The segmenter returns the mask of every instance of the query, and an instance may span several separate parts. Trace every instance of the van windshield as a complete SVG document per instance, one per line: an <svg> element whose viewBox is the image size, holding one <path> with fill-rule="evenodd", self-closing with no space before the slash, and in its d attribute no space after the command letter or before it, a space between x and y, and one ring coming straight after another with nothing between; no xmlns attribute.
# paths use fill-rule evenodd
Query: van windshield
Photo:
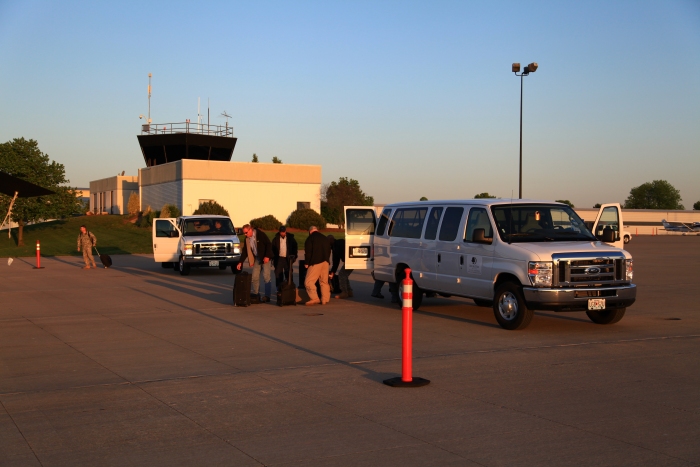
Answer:
<svg viewBox="0 0 700 467"><path fill-rule="evenodd" d="M506 242L537 242L560 241L597 241L585 225L583 220L568 206L535 204L529 205L517 204L492 206L491 210L501 239Z"/></svg>
<svg viewBox="0 0 700 467"><path fill-rule="evenodd" d="M233 225L230 219L224 218L199 218L195 219L186 219L184 225L184 235L233 235L234 231Z"/></svg>

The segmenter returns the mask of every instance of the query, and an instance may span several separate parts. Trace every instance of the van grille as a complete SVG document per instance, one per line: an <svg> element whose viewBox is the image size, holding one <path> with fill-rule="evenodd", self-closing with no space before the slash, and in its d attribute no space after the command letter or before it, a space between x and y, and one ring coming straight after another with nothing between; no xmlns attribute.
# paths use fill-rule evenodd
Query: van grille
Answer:
<svg viewBox="0 0 700 467"><path fill-rule="evenodd" d="M194 244L195 252L196 256L218 256L228 254L230 254L232 250L232 244L228 242L200 242Z"/></svg>
<svg viewBox="0 0 700 467"><path fill-rule="evenodd" d="M553 287L601 287L616 284L626 283L625 272L625 261L624 256L610 256L593 258L587 255L563 255L553 255Z"/></svg>

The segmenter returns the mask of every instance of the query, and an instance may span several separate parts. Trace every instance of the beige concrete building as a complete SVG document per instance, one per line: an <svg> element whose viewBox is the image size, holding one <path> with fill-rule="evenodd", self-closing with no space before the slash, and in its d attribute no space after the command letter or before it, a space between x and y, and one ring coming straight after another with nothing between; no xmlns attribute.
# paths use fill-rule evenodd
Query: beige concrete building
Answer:
<svg viewBox="0 0 700 467"><path fill-rule="evenodd" d="M142 211L149 206L154 210L160 210L164 204L175 204L185 216L192 214L202 202L213 200L226 208L236 226L240 226L255 218L271 214L284 223L292 212L301 207L313 209L320 213L320 196L322 169L320 165L277 164L183 159L178 161L139 169L139 188Z"/></svg>
<svg viewBox="0 0 700 467"><path fill-rule="evenodd" d="M90 211L96 214L127 214L128 199L132 193L139 194L138 177L134 176L115 176L90 182L89 194L90 198Z"/></svg>
<svg viewBox="0 0 700 467"><path fill-rule="evenodd" d="M662 219L672 223L682 222L690 225L696 222L700 222L700 211L686 210L654 210L632 209L623 209L622 214L625 230L633 234L646 235L656 234L663 235L681 235L681 232L668 232L663 228ZM585 221L595 221L599 209L595 208L576 208L575 210L580 217Z"/></svg>

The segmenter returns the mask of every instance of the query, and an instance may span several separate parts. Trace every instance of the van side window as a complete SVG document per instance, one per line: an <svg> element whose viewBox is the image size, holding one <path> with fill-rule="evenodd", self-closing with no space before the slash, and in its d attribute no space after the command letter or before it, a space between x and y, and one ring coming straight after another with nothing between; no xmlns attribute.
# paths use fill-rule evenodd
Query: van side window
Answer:
<svg viewBox="0 0 700 467"><path fill-rule="evenodd" d="M441 241L453 241L456 239L461 220L464 210L462 207L448 207L445 212L445 213L440 230L439 239Z"/></svg>
<svg viewBox="0 0 700 467"><path fill-rule="evenodd" d="M469 213L464 241L467 242L473 242L474 230L479 229L484 229L484 238L493 238L493 232L491 224L486 211L484 208L472 208Z"/></svg>
<svg viewBox="0 0 700 467"><path fill-rule="evenodd" d="M381 217L376 231L376 235L381 236L383 236L385 232L388 223L390 212L391 214L391 209L386 209L382 212Z"/></svg>
<svg viewBox="0 0 700 467"><path fill-rule="evenodd" d="M441 216L443 211L443 207L433 207L430 212L428 217L428 221L424 237L427 240L435 240Z"/></svg>
<svg viewBox="0 0 700 467"><path fill-rule="evenodd" d="M402 209L397 209L393 217L389 230L389 235L392 237L411 238L419 239L421 235L424 222L428 209L426 208L406 208Z"/></svg>

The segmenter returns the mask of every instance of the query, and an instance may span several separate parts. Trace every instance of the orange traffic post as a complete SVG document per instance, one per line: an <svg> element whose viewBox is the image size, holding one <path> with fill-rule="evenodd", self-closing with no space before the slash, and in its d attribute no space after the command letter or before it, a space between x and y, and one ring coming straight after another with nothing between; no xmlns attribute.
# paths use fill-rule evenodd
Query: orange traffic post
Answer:
<svg viewBox="0 0 700 467"><path fill-rule="evenodd" d="M418 387L427 385L431 382L425 379L412 376L412 317L413 307L412 302L413 294L412 290L413 286L413 282L410 276L411 270L407 268L405 271L406 277L402 282L403 287L402 302L402 376L388 379L383 381L386 385L394 387Z"/></svg>
<svg viewBox="0 0 700 467"><path fill-rule="evenodd" d="M36 245L36 266L32 269L43 269L40 264L40 256L41 258L40 251L40 242L41 241L37 240Z"/></svg>

